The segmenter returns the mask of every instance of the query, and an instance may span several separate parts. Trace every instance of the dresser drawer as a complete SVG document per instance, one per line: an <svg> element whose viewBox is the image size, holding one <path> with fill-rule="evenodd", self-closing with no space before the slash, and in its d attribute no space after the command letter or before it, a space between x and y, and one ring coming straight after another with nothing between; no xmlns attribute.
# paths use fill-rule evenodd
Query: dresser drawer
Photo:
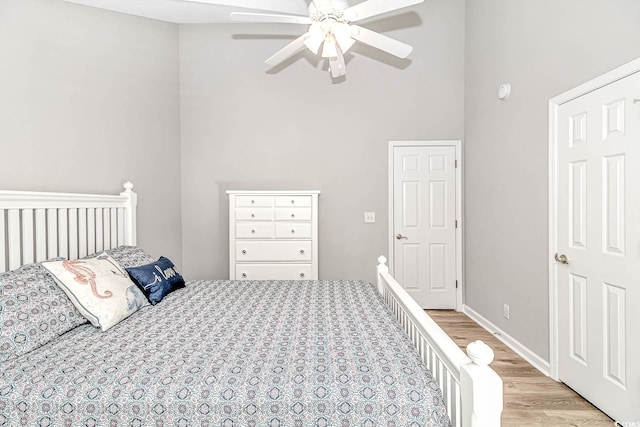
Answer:
<svg viewBox="0 0 640 427"><path fill-rule="evenodd" d="M274 238L274 222L259 222L255 223L251 222L240 222L236 224L236 237L244 239L249 238Z"/></svg>
<svg viewBox="0 0 640 427"><path fill-rule="evenodd" d="M274 241L236 241L236 262L251 261L311 261L312 258L311 241Z"/></svg>
<svg viewBox="0 0 640 427"><path fill-rule="evenodd" d="M280 207L310 207L312 202L310 201L312 200L311 196L275 196L275 206Z"/></svg>
<svg viewBox="0 0 640 427"><path fill-rule="evenodd" d="M275 225L275 237L280 239L285 238L311 238L312 230L311 223L299 223L277 222Z"/></svg>
<svg viewBox="0 0 640 427"><path fill-rule="evenodd" d="M277 220L300 221L298 220L306 221L310 221L312 215L311 208L275 208L275 219Z"/></svg>
<svg viewBox="0 0 640 427"><path fill-rule="evenodd" d="M312 264L236 264L235 272L237 280L303 280L312 278Z"/></svg>
<svg viewBox="0 0 640 427"><path fill-rule="evenodd" d="M236 208L235 212L235 216L237 221L272 221L274 218L274 212L273 208Z"/></svg>
<svg viewBox="0 0 640 427"><path fill-rule="evenodd" d="M254 196L250 195L237 195L236 198L236 207L272 207L274 203L274 196L264 196L258 195Z"/></svg>

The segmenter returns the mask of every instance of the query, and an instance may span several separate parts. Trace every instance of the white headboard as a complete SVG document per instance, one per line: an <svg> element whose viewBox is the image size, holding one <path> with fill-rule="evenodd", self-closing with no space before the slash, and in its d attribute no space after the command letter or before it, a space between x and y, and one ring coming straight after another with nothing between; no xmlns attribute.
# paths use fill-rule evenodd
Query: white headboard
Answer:
<svg viewBox="0 0 640 427"><path fill-rule="evenodd" d="M137 196L132 190L134 185L127 181L124 185L124 191L118 195L102 195L14 191L0 191L0 272L16 269L22 265L46 260L57 256L71 259L77 259L90 254L122 245L136 245L136 218Z"/></svg>

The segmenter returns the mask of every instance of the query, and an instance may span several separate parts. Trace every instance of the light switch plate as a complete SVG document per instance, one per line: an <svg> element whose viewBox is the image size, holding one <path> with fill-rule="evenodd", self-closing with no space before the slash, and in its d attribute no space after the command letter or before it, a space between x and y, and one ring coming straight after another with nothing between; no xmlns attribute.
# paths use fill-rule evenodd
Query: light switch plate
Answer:
<svg viewBox="0 0 640 427"><path fill-rule="evenodd" d="M375 223L375 212L365 212L364 215L364 222L367 223Z"/></svg>

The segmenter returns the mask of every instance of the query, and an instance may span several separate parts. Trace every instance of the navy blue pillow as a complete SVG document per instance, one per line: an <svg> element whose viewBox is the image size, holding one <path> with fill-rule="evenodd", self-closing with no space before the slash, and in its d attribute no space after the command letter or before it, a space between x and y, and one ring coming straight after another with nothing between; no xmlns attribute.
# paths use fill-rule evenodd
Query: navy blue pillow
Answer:
<svg viewBox="0 0 640 427"><path fill-rule="evenodd" d="M155 305L161 301L166 295L175 290L185 287L185 282L182 276L176 271L175 266L168 258L162 256L156 262L138 267L126 268L133 281L140 287L151 304Z"/></svg>

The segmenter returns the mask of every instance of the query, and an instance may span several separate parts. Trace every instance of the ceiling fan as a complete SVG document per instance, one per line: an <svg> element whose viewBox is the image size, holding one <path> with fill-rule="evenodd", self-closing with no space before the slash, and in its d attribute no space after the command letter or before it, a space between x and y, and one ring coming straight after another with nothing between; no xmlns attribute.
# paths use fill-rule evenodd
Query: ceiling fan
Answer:
<svg viewBox="0 0 640 427"><path fill-rule="evenodd" d="M235 21L259 23L281 23L307 25L309 30L265 61L270 66L278 65L305 48L328 59L330 73L334 79L346 75L344 55L356 41L363 43L400 58L405 58L414 50L411 46L384 35L355 24L366 19L421 3L425 0L366 0L353 6L348 6L344 0L313 0L309 6L309 17L296 14L285 14L232 12L229 17ZM262 0L259 9L276 11L282 13L284 8L281 0ZM238 6L238 0L189 0L204 3Z"/></svg>

